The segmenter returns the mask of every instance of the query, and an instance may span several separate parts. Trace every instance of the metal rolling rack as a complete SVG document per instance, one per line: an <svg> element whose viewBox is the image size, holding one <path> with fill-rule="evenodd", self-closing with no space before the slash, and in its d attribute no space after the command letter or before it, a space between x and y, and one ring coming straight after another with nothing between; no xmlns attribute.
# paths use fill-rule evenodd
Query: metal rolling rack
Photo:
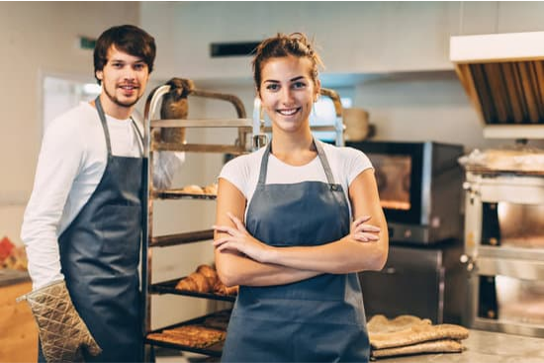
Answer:
<svg viewBox="0 0 544 363"><path fill-rule="evenodd" d="M148 357L153 355L153 347L156 346L220 357L222 348L222 342L205 348L201 348L148 339L148 334L185 325L200 323L209 316L200 317L184 322L151 331L151 294L171 294L234 302L236 297L207 293L201 293L175 290L178 279L152 284L153 248L173 246L210 240L213 236L213 229L161 236L153 236L153 201L157 199L192 199L215 200L216 196L187 194L178 189L158 190L153 187L153 151L186 152L243 154L265 145L268 140L266 133L272 131L265 124L259 99L255 99L253 118L247 119L243 104L236 96L194 89L190 91L189 96L223 100L232 103L239 117L235 119L216 119L198 120L176 119L153 119L160 107L162 98L170 91L170 86L166 85L155 88L148 97L145 108L144 165L147 175L144 187L147 192L144 196L144 204L147 208L143 222L143 234L145 243L142 254L142 303L144 318L143 331L145 344L151 349L145 353ZM238 128L238 138L235 145L211 145L183 143L170 143L162 141L160 133L161 128ZM342 106L338 94L333 90L321 89L321 94L332 99L335 108L336 118L334 126L313 126L311 131L332 131L336 132L335 145L344 146L344 126L342 120ZM250 134L254 135L251 141L247 138Z"/></svg>
<svg viewBox="0 0 544 363"><path fill-rule="evenodd" d="M163 98L170 90L169 84L154 89L146 101L145 112L144 159L147 172L144 201L147 211L144 215L143 226L143 234L145 243L142 254L142 305L144 317L143 333L145 337L145 344L149 348L146 352L147 357L154 357L154 345L184 351L188 351L213 356L221 356L221 344L217 344L204 348L199 348L154 340L146 338L148 334L183 325L197 324L207 317L201 317L152 331L151 326L151 294L171 294L226 301L234 301L236 297L209 293L201 293L176 290L175 287L179 279L157 283L152 283L153 249L204 241L208 241L213 238L213 229L159 236L153 235L153 204L156 199L188 199L215 200L215 195L198 195L183 193L181 189L173 189L161 190L155 188L153 184L153 151L174 152L220 153L241 154L251 151L251 146L247 146L249 141L248 137L252 132L254 123L252 119L248 119L242 102L236 96L193 89L189 93L189 97L200 97L227 101L235 107L238 118L228 119L208 119L204 120L184 119L154 119L154 115L158 114ZM239 131L237 141L234 145L216 144L193 144L184 142L166 142L161 139L161 131L165 128L235 128Z"/></svg>

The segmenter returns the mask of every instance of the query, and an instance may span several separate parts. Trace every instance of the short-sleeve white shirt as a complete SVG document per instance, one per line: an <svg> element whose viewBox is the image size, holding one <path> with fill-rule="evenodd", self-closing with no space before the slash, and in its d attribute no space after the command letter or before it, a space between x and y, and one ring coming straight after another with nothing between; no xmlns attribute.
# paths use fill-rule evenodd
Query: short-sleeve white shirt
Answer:
<svg viewBox="0 0 544 363"><path fill-rule="evenodd" d="M348 190L353 180L366 169L373 168L369 159L362 151L349 147L338 147L328 144L322 143L324 152L331 168L335 183L342 186L347 201L349 201ZM228 162L222 169L219 178L224 178L234 185L245 196L248 206L257 187L262 159L265 151L264 147L252 153L240 156ZM291 184L309 181L316 181L327 182L325 171L318 156L304 166L293 166L285 163L270 153L267 169L267 176L265 184ZM350 207L350 218L351 216L351 205Z"/></svg>

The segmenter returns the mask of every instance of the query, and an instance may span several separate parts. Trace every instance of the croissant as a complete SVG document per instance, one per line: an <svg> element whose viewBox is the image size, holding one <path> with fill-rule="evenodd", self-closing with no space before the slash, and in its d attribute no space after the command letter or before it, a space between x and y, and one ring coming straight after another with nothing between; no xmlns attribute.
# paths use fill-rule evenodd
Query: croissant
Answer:
<svg viewBox="0 0 544 363"><path fill-rule="evenodd" d="M182 280L176 285L176 289L190 291L194 292L207 293L211 291L211 287L209 283L207 278L203 275L196 272L194 272Z"/></svg>
<svg viewBox="0 0 544 363"><path fill-rule="evenodd" d="M240 286L236 286L228 287L222 283L221 279L217 279L217 281L215 285L214 286L214 292L219 294L228 295L237 295Z"/></svg>
<svg viewBox="0 0 544 363"><path fill-rule="evenodd" d="M203 264L197 267L196 272L201 274L205 276L207 279L210 286L213 287L216 283L218 279L218 277L217 273L214 268L208 265Z"/></svg>
<svg viewBox="0 0 544 363"><path fill-rule="evenodd" d="M188 277L183 279L178 282L175 288L179 290L192 291L197 291L197 287L198 289L196 282L191 278L190 280Z"/></svg>

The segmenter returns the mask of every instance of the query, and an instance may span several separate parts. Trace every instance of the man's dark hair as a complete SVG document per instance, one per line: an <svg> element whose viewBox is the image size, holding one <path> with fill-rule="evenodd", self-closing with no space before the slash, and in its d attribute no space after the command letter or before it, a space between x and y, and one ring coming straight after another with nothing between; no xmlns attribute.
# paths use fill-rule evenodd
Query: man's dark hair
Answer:
<svg viewBox="0 0 544 363"><path fill-rule="evenodd" d="M156 51L156 47L154 38L142 29L132 25L124 25L112 27L102 33L98 39L94 51L94 75L100 85L101 81L96 76L96 71L102 71L107 62L108 51L112 45L118 50L137 57L141 57L147 65L150 73L152 72Z"/></svg>

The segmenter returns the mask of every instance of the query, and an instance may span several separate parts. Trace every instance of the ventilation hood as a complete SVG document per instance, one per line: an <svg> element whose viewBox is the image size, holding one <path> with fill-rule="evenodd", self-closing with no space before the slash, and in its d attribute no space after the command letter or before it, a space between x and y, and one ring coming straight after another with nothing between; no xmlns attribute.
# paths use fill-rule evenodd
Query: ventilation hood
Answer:
<svg viewBox="0 0 544 363"><path fill-rule="evenodd" d="M544 32L531 32L527 33L516 33L464 36L455 36L450 38L450 59L454 64L457 75L484 125L484 137L489 138L544 139Z"/></svg>

